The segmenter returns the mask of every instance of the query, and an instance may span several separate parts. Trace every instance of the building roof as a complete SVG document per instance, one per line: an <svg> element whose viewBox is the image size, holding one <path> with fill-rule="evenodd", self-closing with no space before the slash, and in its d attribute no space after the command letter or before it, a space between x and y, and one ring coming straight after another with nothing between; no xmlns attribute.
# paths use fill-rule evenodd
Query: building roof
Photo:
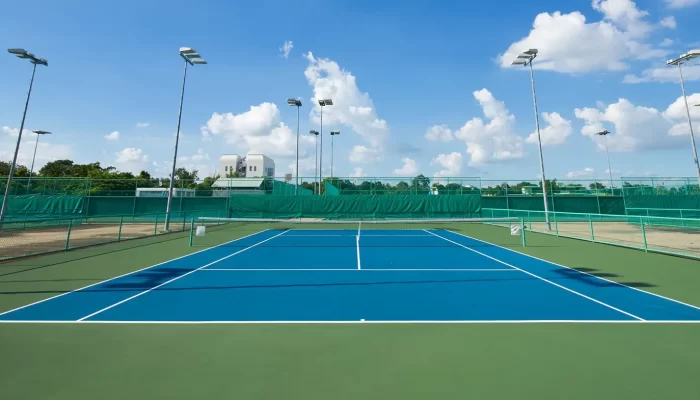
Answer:
<svg viewBox="0 0 700 400"><path fill-rule="evenodd" d="M212 185L212 187L221 188L259 188L262 184L264 180L263 178L218 178Z"/></svg>

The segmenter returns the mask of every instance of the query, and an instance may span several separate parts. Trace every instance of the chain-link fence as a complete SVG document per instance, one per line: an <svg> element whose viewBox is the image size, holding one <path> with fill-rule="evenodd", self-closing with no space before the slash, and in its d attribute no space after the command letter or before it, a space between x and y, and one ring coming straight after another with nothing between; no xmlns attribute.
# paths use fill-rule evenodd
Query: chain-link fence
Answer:
<svg viewBox="0 0 700 400"><path fill-rule="evenodd" d="M700 219L656 217L652 216L608 215L578 213L549 212L550 226L547 226L544 212L536 211L489 209L483 208L482 213L485 218L493 218L514 217L523 218L526 229L536 232L634 248L649 251L700 258Z"/></svg>
<svg viewBox="0 0 700 400"><path fill-rule="evenodd" d="M78 248L166 234L171 233L188 231L191 219L199 217L214 217L223 218L227 216L227 211L208 211L175 212L171 214L169 230L165 232L165 213L144 214L140 215L68 218L36 219L7 221L3 223L0 232L0 260L6 260L16 258L70 250Z"/></svg>

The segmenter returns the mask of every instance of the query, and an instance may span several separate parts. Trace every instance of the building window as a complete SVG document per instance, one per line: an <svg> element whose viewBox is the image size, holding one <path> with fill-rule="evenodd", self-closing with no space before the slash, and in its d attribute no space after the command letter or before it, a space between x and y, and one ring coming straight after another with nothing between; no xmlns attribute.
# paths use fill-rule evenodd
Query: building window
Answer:
<svg viewBox="0 0 700 400"><path fill-rule="evenodd" d="M225 172L229 171L228 170L228 166L225 166Z"/></svg>
<svg viewBox="0 0 700 400"><path fill-rule="evenodd" d="M257 170L257 166L254 166L253 168L256 173Z"/></svg>
<svg viewBox="0 0 700 400"><path fill-rule="evenodd" d="M249 166L249 171L252 172L253 168L252 166Z"/></svg>

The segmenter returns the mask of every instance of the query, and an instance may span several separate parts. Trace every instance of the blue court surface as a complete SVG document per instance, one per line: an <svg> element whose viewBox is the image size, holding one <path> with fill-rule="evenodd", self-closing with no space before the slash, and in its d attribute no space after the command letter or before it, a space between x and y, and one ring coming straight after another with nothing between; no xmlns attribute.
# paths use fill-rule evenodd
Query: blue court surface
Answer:
<svg viewBox="0 0 700 400"><path fill-rule="evenodd" d="M502 247L446 230L374 230L361 232L346 230L267 230L173 260L0 314L1 322L199 323L306 322L326 323L357 322L602 322L700 322L700 308L548 262Z"/></svg>

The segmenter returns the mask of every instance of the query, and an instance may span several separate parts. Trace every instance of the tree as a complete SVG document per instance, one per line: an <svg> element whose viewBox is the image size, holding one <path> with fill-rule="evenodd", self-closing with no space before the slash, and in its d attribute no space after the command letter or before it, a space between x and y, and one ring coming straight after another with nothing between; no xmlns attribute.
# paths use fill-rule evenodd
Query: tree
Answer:
<svg viewBox="0 0 700 400"><path fill-rule="evenodd" d="M29 177L29 170L24 165L16 164L14 175L17 177ZM0 161L0 176L9 176L9 174L11 163L9 162Z"/></svg>
<svg viewBox="0 0 700 400"><path fill-rule="evenodd" d="M606 187L605 185L599 182L593 182L595 183L591 183L589 186L590 189L605 189Z"/></svg>
<svg viewBox="0 0 700 400"><path fill-rule="evenodd" d="M411 187L413 188L419 193L425 193L429 192L430 188L430 179L421 174L417 176L412 180Z"/></svg>

